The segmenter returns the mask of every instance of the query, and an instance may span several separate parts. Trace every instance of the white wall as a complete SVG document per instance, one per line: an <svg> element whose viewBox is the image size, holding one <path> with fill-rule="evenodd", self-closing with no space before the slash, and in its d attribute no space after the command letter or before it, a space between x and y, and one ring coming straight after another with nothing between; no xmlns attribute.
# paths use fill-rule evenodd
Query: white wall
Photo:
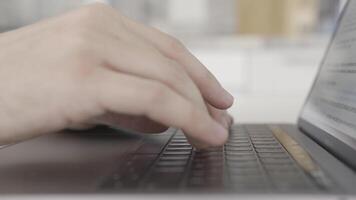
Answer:
<svg viewBox="0 0 356 200"><path fill-rule="evenodd" d="M191 49L195 54L217 77L226 88L235 96L236 100L235 104L231 111L237 122L251 123L272 122L295 123L301 108L313 82L318 68L327 44L328 38L312 38L308 40L293 42L267 41L256 39L230 39L226 41L212 42L212 46L204 45L200 47L194 44Z"/></svg>

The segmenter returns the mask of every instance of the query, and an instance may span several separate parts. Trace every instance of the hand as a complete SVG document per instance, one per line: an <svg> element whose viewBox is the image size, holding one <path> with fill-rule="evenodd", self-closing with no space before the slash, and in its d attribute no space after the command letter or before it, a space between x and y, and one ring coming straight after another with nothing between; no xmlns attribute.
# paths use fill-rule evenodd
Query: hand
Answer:
<svg viewBox="0 0 356 200"><path fill-rule="evenodd" d="M191 143L199 148L222 145L228 137L227 127L231 121L225 110L233 104L233 97L225 91L210 72L176 39L155 29L142 25L123 16L110 7L103 4L92 4L58 17L0 35L0 143L9 143L79 125L93 125L98 123L111 124L146 132L159 132L170 126L183 129Z"/></svg>

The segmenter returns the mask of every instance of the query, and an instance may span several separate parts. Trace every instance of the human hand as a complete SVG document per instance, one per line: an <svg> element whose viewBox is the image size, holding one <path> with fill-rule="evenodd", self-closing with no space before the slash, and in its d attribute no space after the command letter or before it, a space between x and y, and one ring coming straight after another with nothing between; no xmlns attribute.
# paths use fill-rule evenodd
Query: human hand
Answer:
<svg viewBox="0 0 356 200"><path fill-rule="evenodd" d="M228 135L227 128L231 120L225 110L233 104L233 97L224 90L210 72L176 39L153 28L147 27L131 20L104 4L92 4L58 17L0 35L0 143L9 143L83 124L107 123L145 132L159 132L170 126L183 129L189 141L198 148L223 145Z"/></svg>

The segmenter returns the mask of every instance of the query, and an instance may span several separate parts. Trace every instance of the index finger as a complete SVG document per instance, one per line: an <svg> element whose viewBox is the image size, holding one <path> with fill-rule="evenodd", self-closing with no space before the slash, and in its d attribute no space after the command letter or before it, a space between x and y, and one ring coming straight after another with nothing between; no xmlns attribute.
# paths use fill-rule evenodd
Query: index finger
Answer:
<svg viewBox="0 0 356 200"><path fill-rule="evenodd" d="M122 19L129 29L153 45L166 56L170 58L175 60L185 67L186 71L197 85L203 96L210 104L217 108L222 109L226 109L232 106L234 99L232 95L225 90L210 71L193 55L176 39L154 28L148 27L138 23L122 15Z"/></svg>

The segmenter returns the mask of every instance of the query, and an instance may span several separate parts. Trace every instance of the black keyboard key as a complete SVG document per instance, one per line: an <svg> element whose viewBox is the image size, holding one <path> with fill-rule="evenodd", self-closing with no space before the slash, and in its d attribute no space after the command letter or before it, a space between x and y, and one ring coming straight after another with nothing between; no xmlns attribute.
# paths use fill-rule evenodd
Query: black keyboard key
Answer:
<svg viewBox="0 0 356 200"><path fill-rule="evenodd" d="M162 155L160 158L161 161L173 161L184 160L188 162L188 161L190 157L189 155L184 155L168 156Z"/></svg>
<svg viewBox="0 0 356 200"><path fill-rule="evenodd" d="M134 156L130 157L128 161L122 166L110 177L103 183L102 188L105 189L123 189L134 188L138 187L139 181L144 175L148 170L149 168L153 163L157 156L153 155L132 155Z"/></svg>

